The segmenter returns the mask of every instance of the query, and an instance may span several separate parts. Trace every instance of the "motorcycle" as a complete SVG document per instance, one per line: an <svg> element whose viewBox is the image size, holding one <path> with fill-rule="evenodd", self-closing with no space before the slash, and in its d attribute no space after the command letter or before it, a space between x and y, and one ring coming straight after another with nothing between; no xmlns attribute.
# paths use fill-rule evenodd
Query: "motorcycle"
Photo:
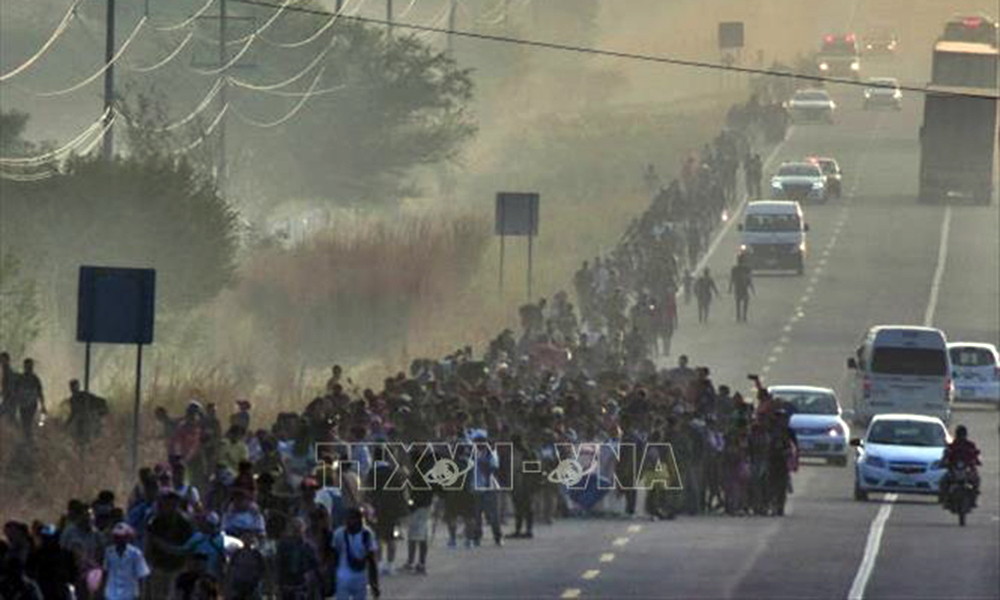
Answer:
<svg viewBox="0 0 1000 600"><path fill-rule="evenodd" d="M954 468L950 470L947 477L944 498L944 507L954 514L958 515L960 527L966 525L966 515L974 508L975 498L977 493L974 479L975 475L974 468L959 462Z"/></svg>

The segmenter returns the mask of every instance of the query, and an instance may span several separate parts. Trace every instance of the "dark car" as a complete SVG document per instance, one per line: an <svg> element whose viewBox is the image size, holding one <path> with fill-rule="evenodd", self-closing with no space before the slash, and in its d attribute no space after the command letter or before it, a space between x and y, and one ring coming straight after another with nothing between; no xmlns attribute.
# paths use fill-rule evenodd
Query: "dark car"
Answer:
<svg viewBox="0 0 1000 600"><path fill-rule="evenodd" d="M864 34L861 47L864 53L869 54L891 54L895 52L899 42L897 34L889 28L877 28L869 31Z"/></svg>
<svg viewBox="0 0 1000 600"><path fill-rule="evenodd" d="M842 172L837 161L835 159L827 157L810 157L808 161L819 166L826 179L826 184L827 196L840 199L842 193Z"/></svg>

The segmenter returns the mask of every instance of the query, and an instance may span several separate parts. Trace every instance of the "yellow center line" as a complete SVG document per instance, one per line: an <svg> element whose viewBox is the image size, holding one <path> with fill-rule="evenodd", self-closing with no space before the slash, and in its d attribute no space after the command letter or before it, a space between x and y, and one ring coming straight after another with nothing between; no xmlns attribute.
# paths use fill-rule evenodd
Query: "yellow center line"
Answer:
<svg viewBox="0 0 1000 600"><path fill-rule="evenodd" d="M582 579L587 580L592 580L596 578L600 574L600 570L596 569L591 569L586 571L582 575Z"/></svg>

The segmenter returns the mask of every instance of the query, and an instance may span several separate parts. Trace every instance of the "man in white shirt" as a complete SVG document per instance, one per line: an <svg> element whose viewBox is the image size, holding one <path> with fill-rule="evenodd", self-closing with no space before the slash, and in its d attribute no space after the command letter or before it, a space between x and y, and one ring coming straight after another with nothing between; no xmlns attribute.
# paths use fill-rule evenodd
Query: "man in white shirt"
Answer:
<svg viewBox="0 0 1000 600"><path fill-rule="evenodd" d="M367 586L371 586L373 596L377 599L380 595L376 559L377 545L374 532L364 525L363 515L360 509L352 508L347 511L346 524L335 531L332 542L337 561L336 576L336 600L367 600Z"/></svg>
<svg viewBox="0 0 1000 600"><path fill-rule="evenodd" d="M128 542L132 539L133 530L126 523L117 523L112 530L113 545L109 546L105 551L103 567L105 572L104 585L104 600L139 600L141 582L150 575L150 570L140 549Z"/></svg>

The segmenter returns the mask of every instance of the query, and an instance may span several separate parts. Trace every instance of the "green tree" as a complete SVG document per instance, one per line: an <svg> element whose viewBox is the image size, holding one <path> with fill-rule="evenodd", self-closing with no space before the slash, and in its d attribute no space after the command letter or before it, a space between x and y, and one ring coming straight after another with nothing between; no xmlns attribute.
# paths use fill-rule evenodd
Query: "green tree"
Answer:
<svg viewBox="0 0 1000 600"><path fill-rule="evenodd" d="M334 28L334 44L319 67L325 69L316 89L340 88L334 93L311 96L300 113L286 124L274 129L239 128L237 133L253 150L244 176L257 178L258 188L271 196L284 195L331 198L343 203L388 203L410 189L412 169L455 159L464 143L473 137L477 129L466 107L474 95L470 71L459 67L451 55L436 50L412 36L397 34L391 37L382 29L343 21ZM262 65L253 79L262 81L277 80L301 69L307 58L318 54L314 47L307 52L277 51L261 58ZM242 102L238 109L254 115L282 115L297 100L259 93L255 100ZM287 39L302 38L317 27L315 19L307 24L290 18L274 35ZM315 75L309 73L301 81L311 83ZM244 97L255 94L241 90Z"/></svg>
<svg viewBox="0 0 1000 600"><path fill-rule="evenodd" d="M121 158L109 163L94 158L74 158L63 165L64 174L35 182L13 182L0 179L0 238L17 253L25 270L33 273L56 298L61 323L68 322L75 299L76 273L81 264L101 264L158 268L158 302L160 310L186 309L212 298L233 279L235 268L237 214L216 192L213 182L199 173L188 162L168 156L151 155L140 158Z"/></svg>

